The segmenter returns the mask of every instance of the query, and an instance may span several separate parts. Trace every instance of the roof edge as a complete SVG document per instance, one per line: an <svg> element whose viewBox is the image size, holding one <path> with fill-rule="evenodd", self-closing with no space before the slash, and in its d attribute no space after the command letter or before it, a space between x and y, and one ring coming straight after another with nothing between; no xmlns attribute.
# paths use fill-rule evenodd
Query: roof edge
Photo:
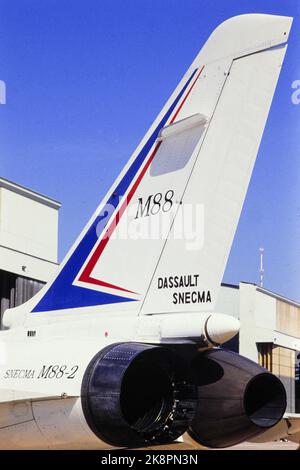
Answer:
<svg viewBox="0 0 300 470"><path fill-rule="evenodd" d="M37 202L41 203L57 210L62 206L60 202L42 194L25 187L19 184L13 182L7 179L0 177L0 188L4 188L22 196L24 196Z"/></svg>

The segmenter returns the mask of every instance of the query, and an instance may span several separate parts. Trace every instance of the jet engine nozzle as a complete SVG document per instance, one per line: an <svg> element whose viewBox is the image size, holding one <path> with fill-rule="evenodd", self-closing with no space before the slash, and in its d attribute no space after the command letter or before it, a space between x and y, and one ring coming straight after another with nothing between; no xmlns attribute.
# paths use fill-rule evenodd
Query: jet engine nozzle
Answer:
<svg viewBox="0 0 300 470"><path fill-rule="evenodd" d="M194 376L194 381L198 387L198 402L196 414L189 429L189 433L193 439L205 446L218 448L232 446L260 434L278 423L282 418L286 408L286 393L282 382L274 375L255 363L244 357L230 351L219 349L212 349L196 356L193 361L192 367Z"/></svg>
<svg viewBox="0 0 300 470"><path fill-rule="evenodd" d="M112 445L120 447L130 447L141 446L151 443L158 443L171 442L185 432L193 419L197 402L197 394L196 387L187 383L184 378L181 360L174 352L159 346L137 343L121 343L112 345L97 354L88 367L83 380L82 393L82 406L87 423L95 434L104 441Z"/></svg>

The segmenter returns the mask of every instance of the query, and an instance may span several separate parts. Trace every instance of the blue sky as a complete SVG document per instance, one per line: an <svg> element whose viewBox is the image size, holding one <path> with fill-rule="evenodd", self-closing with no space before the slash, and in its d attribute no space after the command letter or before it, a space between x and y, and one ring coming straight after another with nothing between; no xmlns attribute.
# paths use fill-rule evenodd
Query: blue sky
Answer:
<svg viewBox="0 0 300 470"><path fill-rule="evenodd" d="M258 248L262 245L265 249L265 287L300 301L300 144L300 107L291 103L292 82L300 79L300 1L293 0L99 0L0 0L0 79L7 83L7 104L0 106L0 144L1 166L0 175L57 199L63 203L60 215L59 256L60 261L115 178L211 32L221 21L238 14L256 12L295 16L286 57L224 278L224 282L237 283L241 280L258 283Z"/></svg>

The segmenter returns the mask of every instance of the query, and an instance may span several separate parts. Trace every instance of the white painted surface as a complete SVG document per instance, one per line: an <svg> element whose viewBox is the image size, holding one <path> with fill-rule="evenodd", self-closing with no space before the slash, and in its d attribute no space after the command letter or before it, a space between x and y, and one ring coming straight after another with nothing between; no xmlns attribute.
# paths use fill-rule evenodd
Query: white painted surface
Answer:
<svg viewBox="0 0 300 470"><path fill-rule="evenodd" d="M45 282L49 280L57 270L58 236L58 211L60 204L53 200L2 178L0 178L0 269L19 275Z"/></svg>
<svg viewBox="0 0 300 470"><path fill-rule="evenodd" d="M199 151L184 192L181 198L183 203L178 209L176 216L180 217L186 206L200 206L204 208L203 228L204 232L203 244L193 250L185 237L175 239L176 219L172 227L156 268L141 313L180 312L182 305L173 303L169 289L158 289L158 279L173 276L178 273L184 274L199 273L198 289L211 292L211 302L191 303L185 308L191 311L206 311L214 308L220 285L248 186L271 102L285 52L285 47L262 52L234 60L213 114L210 118L210 123ZM193 93L202 86L207 78L197 84L188 98L184 109L189 109L189 100L193 100L193 106L197 103L199 107L198 112L202 113L202 100L197 101ZM192 287L185 291L193 292ZM210 104L214 103L212 94Z"/></svg>
<svg viewBox="0 0 300 470"><path fill-rule="evenodd" d="M258 14L246 14L233 17L220 24L213 32L199 54L196 58L194 63L209 63L223 59L239 57L259 51L283 43L287 41L293 18L281 16Z"/></svg>
<svg viewBox="0 0 300 470"><path fill-rule="evenodd" d="M240 337L240 344L239 353L244 356L252 360L257 363L258 361L258 353L256 343L256 328L254 315L255 311L255 300L256 286L253 285L240 283L239 287L240 293L240 320L241 324Z"/></svg>
<svg viewBox="0 0 300 470"><path fill-rule="evenodd" d="M9 249L5 247L0 247L0 268L5 271L13 273L18 275L45 282L49 281L55 274L58 268L57 264L53 262L45 261L27 254L21 253L13 249Z"/></svg>
<svg viewBox="0 0 300 470"><path fill-rule="evenodd" d="M216 310L225 314L230 315L234 317L239 319L240 314L239 303L239 298L240 294L238 286L227 286L223 285L220 289L216 305Z"/></svg>
<svg viewBox="0 0 300 470"><path fill-rule="evenodd" d="M276 299L273 297L264 294L256 289L256 294L255 303L256 301L255 310L255 323L257 328L265 328L271 330L276 330Z"/></svg>
<svg viewBox="0 0 300 470"><path fill-rule="evenodd" d="M58 224L58 213L57 209L49 206L13 191L0 185L0 196L1 200L0 207L0 245L30 255L52 262L57 262L57 246Z"/></svg>

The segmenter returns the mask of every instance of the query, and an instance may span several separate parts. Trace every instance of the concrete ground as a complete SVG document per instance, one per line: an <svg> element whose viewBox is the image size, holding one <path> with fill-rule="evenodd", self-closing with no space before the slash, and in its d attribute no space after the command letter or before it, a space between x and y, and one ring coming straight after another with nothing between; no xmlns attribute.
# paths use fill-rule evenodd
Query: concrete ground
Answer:
<svg viewBox="0 0 300 470"><path fill-rule="evenodd" d="M291 441L284 442L280 441L271 441L273 442L260 443L244 442L240 444L223 449L213 449L216 450L274 450L297 450L300 445L296 443ZM205 449L201 445L197 444L187 433L183 435L184 440L183 445L189 445L190 449L194 448L195 449Z"/></svg>
<svg viewBox="0 0 300 470"><path fill-rule="evenodd" d="M258 443L245 442L234 446L223 449L208 449L198 444L193 440L186 434L184 436L184 442L179 442L175 444L150 447L147 449L160 450L202 450L206 451L210 450L212 451L227 450L237 450L258 451L256 450L293 451L298 450L299 444L290 441L284 442L278 441L274 442Z"/></svg>
<svg viewBox="0 0 300 470"><path fill-rule="evenodd" d="M295 443L290 441L286 442L282 442L278 441L278 442L259 443L255 443L245 442L241 444L227 448L228 449L221 449L224 450L277 450L285 450L283 451L292 450L297 450L298 446L299 445Z"/></svg>

